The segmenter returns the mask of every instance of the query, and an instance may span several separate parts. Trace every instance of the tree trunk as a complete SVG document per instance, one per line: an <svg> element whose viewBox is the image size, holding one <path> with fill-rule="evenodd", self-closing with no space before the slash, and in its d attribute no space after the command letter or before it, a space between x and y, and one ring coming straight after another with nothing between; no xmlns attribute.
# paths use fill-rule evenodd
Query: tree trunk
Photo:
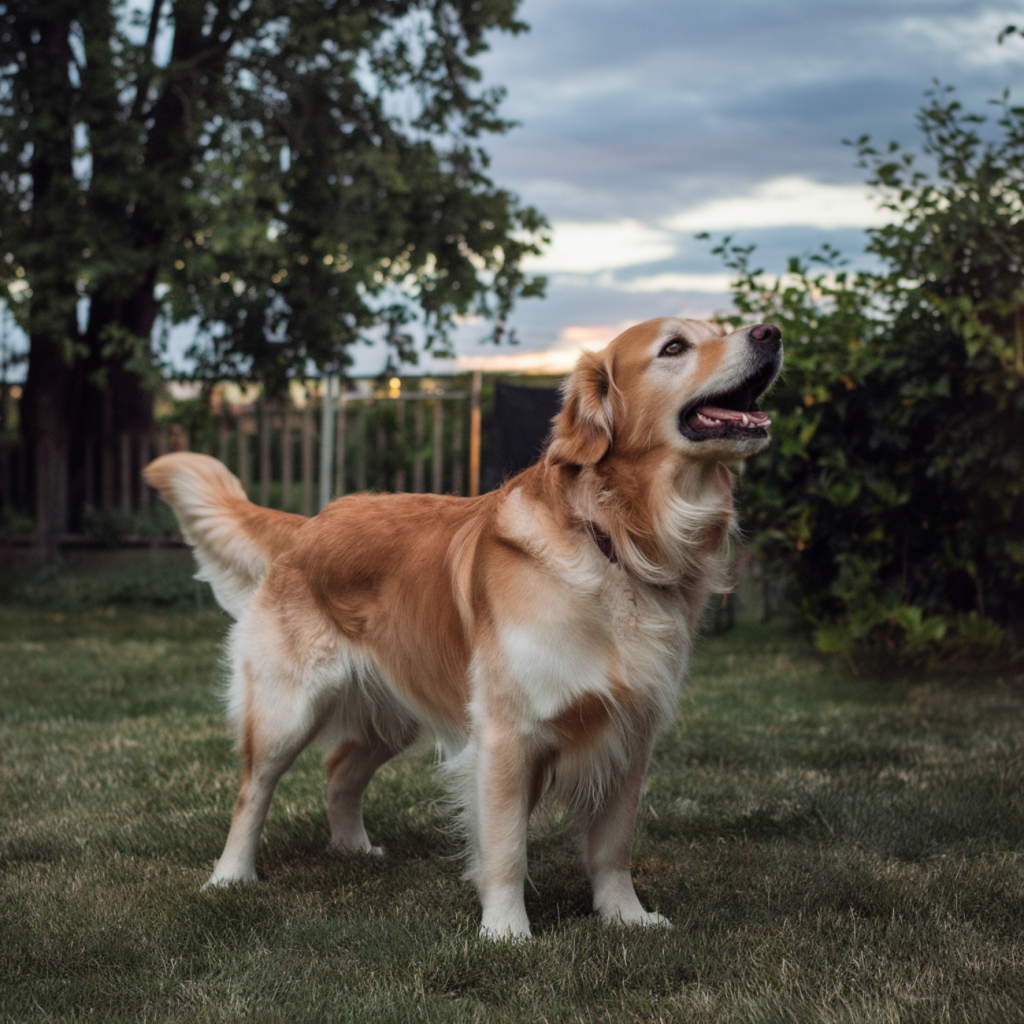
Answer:
<svg viewBox="0 0 1024 1024"><path fill-rule="evenodd" d="M123 433L137 436L153 429L153 394L145 375L125 365L131 357L137 366L141 354L145 360L149 356L151 335L157 312L153 291L154 270L145 275L133 294L124 298L101 294L92 297L85 342L88 351L77 435L72 439L69 484L72 529L81 529L86 492L84 451L87 438L91 439L97 465L109 474L120 462L120 438ZM108 354L106 340L110 327L136 337L135 352ZM135 492L138 483L134 479L115 488L114 480L105 480L104 493Z"/></svg>
<svg viewBox="0 0 1024 1024"><path fill-rule="evenodd" d="M126 367L127 354L105 355L103 349L108 326L133 333L147 350L157 310L149 274L132 297L124 301L111 302L95 297L85 340L88 357L68 363L59 341L47 336L31 338L28 375L22 407L22 435L31 472L37 527L36 553L45 561L58 561L60 534L83 529L87 488L86 443L92 440L96 466L106 466L108 474L119 462L120 434L140 435L151 431L153 424L152 392L142 375ZM121 488L112 480L106 480L104 490L115 495ZM128 490L135 491L135 481L128 482Z"/></svg>
<svg viewBox="0 0 1024 1024"><path fill-rule="evenodd" d="M81 395L81 365L72 365L65 360L60 342L52 337L33 337L31 341L28 374L22 404L22 435L31 472L36 518L36 555L46 562L60 561L59 537L67 530L69 517L68 498L69 457Z"/></svg>
<svg viewBox="0 0 1024 1024"><path fill-rule="evenodd" d="M31 181L31 209L21 257L22 272L31 289L23 324L30 339L29 369L23 403L23 439L28 450L37 522L37 553L48 560L59 559L59 537L66 527L68 447L80 398L80 370L71 359L78 332L76 316L78 261L82 245L79 192L74 173L75 92L67 69L76 61L70 42L73 13L71 4L30 7L16 24L17 39L24 52L24 70L17 76L20 91L11 90L25 105L24 143L30 148L27 170Z"/></svg>

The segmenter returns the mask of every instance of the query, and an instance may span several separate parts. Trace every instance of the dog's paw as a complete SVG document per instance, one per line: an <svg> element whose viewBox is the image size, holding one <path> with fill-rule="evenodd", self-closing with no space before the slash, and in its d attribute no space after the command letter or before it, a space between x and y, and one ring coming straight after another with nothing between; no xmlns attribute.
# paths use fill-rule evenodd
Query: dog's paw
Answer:
<svg viewBox="0 0 1024 1024"><path fill-rule="evenodd" d="M528 926L523 930L515 930L510 926L502 928L481 925L479 934L480 938L490 942L517 943L524 943L532 938L532 934Z"/></svg>
<svg viewBox="0 0 1024 1024"><path fill-rule="evenodd" d="M365 846L353 847L346 845L332 842L328 846L328 852L344 856L361 855L368 856L380 860L386 859L386 854L383 848L379 846Z"/></svg>
<svg viewBox="0 0 1024 1024"><path fill-rule="evenodd" d="M635 923L645 927L659 927L671 929L673 926L670 920L664 916L656 912L648 912L643 919Z"/></svg>
<svg viewBox="0 0 1024 1024"><path fill-rule="evenodd" d="M222 875L218 875L215 871L208 881L202 886L200 891L205 892L220 888L226 888L235 885L245 885L254 884L258 881L255 873L248 875L237 877Z"/></svg>
<svg viewBox="0 0 1024 1024"><path fill-rule="evenodd" d="M496 888L482 898L483 908L480 936L488 941L515 942L525 941L531 938L531 930L523 899L522 886L511 885L503 888Z"/></svg>
<svg viewBox="0 0 1024 1024"><path fill-rule="evenodd" d="M650 912L639 910L630 913L614 912L601 912L600 916L605 925L613 927L653 927L672 928L671 921L657 912Z"/></svg>

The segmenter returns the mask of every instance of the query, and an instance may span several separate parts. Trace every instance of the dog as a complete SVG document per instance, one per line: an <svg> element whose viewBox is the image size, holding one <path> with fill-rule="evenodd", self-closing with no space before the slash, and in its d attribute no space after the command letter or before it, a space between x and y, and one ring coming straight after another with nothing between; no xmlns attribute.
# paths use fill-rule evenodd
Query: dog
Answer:
<svg viewBox="0 0 1024 1024"><path fill-rule="evenodd" d="M169 502L219 603L236 621L227 640L231 673L226 699L242 762L241 784L226 844L207 885L255 881L257 844L276 783L301 751L314 740L325 747L331 846L346 851L374 852L363 823L362 796L377 769L425 732L441 746L468 837L468 871L482 901L482 936L519 939L531 935L524 903L528 819L548 791L566 804L578 830L596 912L609 924L667 925L666 918L641 906L630 875L631 848L642 785L658 730L674 712L705 600L728 589L724 550L735 519L729 463L759 452L769 443L769 418L754 405L776 379L782 363L781 332L765 323L727 333L714 323L664 317L631 326L599 353L583 353L563 389L563 401L541 460L488 494L472 498L419 494L360 494L340 498L311 519L250 504L237 479L219 461L193 452L164 455L145 468L145 480Z"/></svg>

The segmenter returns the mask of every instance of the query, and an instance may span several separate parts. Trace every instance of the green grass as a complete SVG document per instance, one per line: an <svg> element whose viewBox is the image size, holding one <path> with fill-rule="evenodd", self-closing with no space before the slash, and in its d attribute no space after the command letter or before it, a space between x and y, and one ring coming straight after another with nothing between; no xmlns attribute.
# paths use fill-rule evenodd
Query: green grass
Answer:
<svg viewBox="0 0 1024 1024"><path fill-rule="evenodd" d="M640 898L675 921L673 931L606 930L589 914L589 893L563 820L544 815L532 845L527 903L537 938L523 945L487 945L476 938L479 909L445 835L442 794L429 749L414 750L383 769L367 794L367 827L390 854L385 862L328 854L323 771L316 753L307 751L279 787L261 847L259 886L199 893L226 835L238 771L217 699L219 643L227 621L217 612L117 610L56 613L5 607L0 616L0 1021L922 1021L1014 1020L1024 1016L1024 679L1012 678L878 680L850 675L772 629L748 626L702 642L680 717L659 743L645 793L634 859Z"/></svg>
<svg viewBox="0 0 1024 1024"><path fill-rule="evenodd" d="M38 566L30 551L22 551L17 558L9 548L0 562L0 602L39 610L62 611L81 611L110 606L178 608L188 610L216 607L209 585L194 580L195 565L191 552L186 549L99 549L66 551L61 566Z"/></svg>

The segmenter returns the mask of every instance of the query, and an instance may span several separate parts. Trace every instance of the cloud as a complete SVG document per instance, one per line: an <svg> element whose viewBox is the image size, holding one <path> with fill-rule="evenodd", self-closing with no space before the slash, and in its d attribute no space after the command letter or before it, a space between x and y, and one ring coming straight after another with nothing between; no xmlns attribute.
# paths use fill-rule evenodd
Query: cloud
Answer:
<svg viewBox="0 0 1024 1024"><path fill-rule="evenodd" d="M614 221L583 222L577 221L555 221L552 226L552 245L540 256L524 260L524 267L532 273L563 273L586 274L655 262L674 256L677 244L668 233L632 219L624 218Z"/></svg>
<svg viewBox="0 0 1024 1024"><path fill-rule="evenodd" d="M536 352L504 353L484 355L464 355L456 357L454 369L457 373L475 370L498 373L560 375L570 372L574 366L580 354L580 348L566 349L557 348L548 351Z"/></svg>
<svg viewBox="0 0 1024 1024"><path fill-rule="evenodd" d="M651 0L641 6L589 0L524 0L520 13L534 27L528 35L495 37L495 48L483 61L487 79L509 87L506 113L522 126L489 142L495 176L555 220L592 221L630 217L654 226L675 212L726 194L740 195L769 179L797 175L819 182L853 182L859 177L854 154L840 142L867 133L884 145L892 138L915 148L919 139L913 115L934 76L955 83L966 108L984 111L987 98L1022 84L1024 41L1015 37L996 47L995 36L1003 24L1024 22L1022 0L846 0L841 4L809 0L779 0L771 5L744 0L681 6L677 0Z"/></svg>
<svg viewBox="0 0 1024 1024"><path fill-rule="evenodd" d="M793 226L806 226L826 229L878 227L893 221L893 211L879 209L879 199L872 196L866 186L824 184L801 176L793 175L775 178L758 185L750 194L713 199L685 210L667 219L664 226L676 231L715 231Z"/></svg>
<svg viewBox="0 0 1024 1024"><path fill-rule="evenodd" d="M463 355L457 357L456 366L459 371L479 369L489 372L509 372L529 374L565 374L573 369L582 351L598 351L603 348L616 336L637 321L625 321L616 325L572 325L564 327L559 333L557 342L545 350L528 352Z"/></svg>
<svg viewBox="0 0 1024 1024"><path fill-rule="evenodd" d="M1021 24L1022 12L1018 4L985 10L974 16L951 16L943 18L913 16L904 19L901 26L904 32L924 49L942 51L947 58L962 66L974 66L986 68L1005 63L1019 63L1024 43L1017 37L1011 37L1002 44L997 43L997 35L1009 24Z"/></svg>
<svg viewBox="0 0 1024 1024"><path fill-rule="evenodd" d="M582 346L592 351L596 351L603 347L619 333L627 327L632 325L631 321L617 326L601 325L573 325L565 327L560 331L559 338L564 343Z"/></svg>
<svg viewBox="0 0 1024 1024"><path fill-rule="evenodd" d="M686 273L666 272L631 279L624 281L600 281L603 285L610 286L622 291L641 293L668 292L701 293L721 295L730 291L730 286L733 276L727 273Z"/></svg>

